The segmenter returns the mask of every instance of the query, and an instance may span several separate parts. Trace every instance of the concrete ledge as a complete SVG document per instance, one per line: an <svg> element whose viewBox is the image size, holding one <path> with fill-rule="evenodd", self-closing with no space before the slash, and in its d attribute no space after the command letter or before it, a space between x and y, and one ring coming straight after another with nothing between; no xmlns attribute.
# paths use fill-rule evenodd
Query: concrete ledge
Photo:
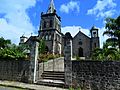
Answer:
<svg viewBox="0 0 120 90"><path fill-rule="evenodd" d="M26 87L21 84L21 82L17 82L9 81L0 81L0 86L10 87L22 89L29 90L36 90L34 89L33 89ZM24 83L23 82L23 84L24 84Z"/></svg>
<svg viewBox="0 0 120 90"><path fill-rule="evenodd" d="M20 82L10 81L4 81L0 80L0 85L2 86L11 87L23 89L28 90L68 90L66 89L54 87L43 86L41 85L29 84Z"/></svg>
<svg viewBox="0 0 120 90"><path fill-rule="evenodd" d="M34 90L36 89L25 88L16 86L6 85L1 84L3 85L1 85L0 83L0 86L5 87L17 89L24 90Z"/></svg>

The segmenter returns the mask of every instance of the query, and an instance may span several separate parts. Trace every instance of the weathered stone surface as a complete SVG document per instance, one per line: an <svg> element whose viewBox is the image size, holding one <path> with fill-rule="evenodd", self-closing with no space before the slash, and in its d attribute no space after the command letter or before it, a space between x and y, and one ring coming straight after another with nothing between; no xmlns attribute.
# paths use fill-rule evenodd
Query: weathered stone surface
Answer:
<svg viewBox="0 0 120 90"><path fill-rule="evenodd" d="M72 60L71 62L72 56L72 38L70 33L66 33L65 36L65 42L64 55L65 56L64 61L65 77L65 85L70 86L72 85Z"/></svg>
<svg viewBox="0 0 120 90"><path fill-rule="evenodd" d="M104 62L98 61L72 61L72 74L73 72L72 76L73 76L72 78L74 82L73 81L74 86L77 82L77 86L82 86L80 87L86 88L86 86L90 86L88 87L92 89L90 90L120 90L120 62L114 61L102 61ZM89 90L91 89L87 89L85 90Z"/></svg>
<svg viewBox="0 0 120 90"><path fill-rule="evenodd" d="M30 62L28 61L18 60L20 61L12 60L0 60L0 79L3 80L9 80L14 81L12 80L17 81L19 81L28 82L29 74L29 68Z"/></svg>
<svg viewBox="0 0 120 90"><path fill-rule="evenodd" d="M32 44L30 52L30 65L31 63L30 68L30 74L29 81L32 83L36 83L37 80L39 75L37 74L39 73L38 70L38 59L37 61L38 55L38 51L39 43L37 42L37 38L36 40L32 42Z"/></svg>

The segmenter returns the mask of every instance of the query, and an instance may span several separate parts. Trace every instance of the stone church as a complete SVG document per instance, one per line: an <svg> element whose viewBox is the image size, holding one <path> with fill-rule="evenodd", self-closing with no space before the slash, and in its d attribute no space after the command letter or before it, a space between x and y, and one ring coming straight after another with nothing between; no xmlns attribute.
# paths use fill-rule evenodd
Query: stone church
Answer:
<svg viewBox="0 0 120 90"><path fill-rule="evenodd" d="M54 54L58 54L62 55L64 51L63 52L64 48L64 35L61 31L61 17L57 14L54 4L53 0L51 0L47 11L48 12L44 13L42 11L41 16L40 27L38 32L39 32L38 36L32 36L28 39L25 37L24 36L20 37L20 43L30 42L31 37L32 38L36 38L35 37L40 39L44 39L45 41L46 48L46 52L48 52ZM92 50L93 50L97 47L99 47L99 41L98 30L94 25L90 30L91 35L90 37L86 35L82 32L80 31L73 37L72 38L72 48L73 56L77 56L82 57L89 58L91 54Z"/></svg>

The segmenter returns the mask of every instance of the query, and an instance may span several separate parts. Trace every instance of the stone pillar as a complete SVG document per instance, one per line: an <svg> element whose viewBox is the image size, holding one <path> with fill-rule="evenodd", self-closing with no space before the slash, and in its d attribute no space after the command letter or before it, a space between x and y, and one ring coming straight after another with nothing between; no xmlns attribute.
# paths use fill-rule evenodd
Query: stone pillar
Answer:
<svg viewBox="0 0 120 90"><path fill-rule="evenodd" d="M72 49L72 37L70 33L66 33L65 36L65 40L64 45L65 43L64 52L64 64L65 78L65 85L67 86L71 86L72 84L72 60L71 62L72 56L72 51L71 53Z"/></svg>
<svg viewBox="0 0 120 90"><path fill-rule="evenodd" d="M36 83L37 78L38 76L37 77L38 64L38 59L37 61L38 53L38 49L39 43L35 40L33 40L31 44L30 58L30 75L29 79L30 83Z"/></svg>

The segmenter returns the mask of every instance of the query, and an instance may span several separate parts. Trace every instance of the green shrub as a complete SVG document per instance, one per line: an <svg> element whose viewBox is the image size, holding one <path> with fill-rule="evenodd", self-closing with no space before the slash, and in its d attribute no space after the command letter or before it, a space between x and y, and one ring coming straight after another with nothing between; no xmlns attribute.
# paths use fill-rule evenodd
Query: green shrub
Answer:
<svg viewBox="0 0 120 90"><path fill-rule="evenodd" d="M52 59L60 57L57 53L56 55L51 54L47 53L49 54L40 54L38 60L40 62L45 62Z"/></svg>
<svg viewBox="0 0 120 90"><path fill-rule="evenodd" d="M80 57L78 56L76 56L76 60L80 60Z"/></svg>
<svg viewBox="0 0 120 90"><path fill-rule="evenodd" d="M21 52L16 49L8 48L4 48L6 49L1 49L0 52L0 58L5 59L3 60L11 59L16 60L21 59L25 59L25 53Z"/></svg>

